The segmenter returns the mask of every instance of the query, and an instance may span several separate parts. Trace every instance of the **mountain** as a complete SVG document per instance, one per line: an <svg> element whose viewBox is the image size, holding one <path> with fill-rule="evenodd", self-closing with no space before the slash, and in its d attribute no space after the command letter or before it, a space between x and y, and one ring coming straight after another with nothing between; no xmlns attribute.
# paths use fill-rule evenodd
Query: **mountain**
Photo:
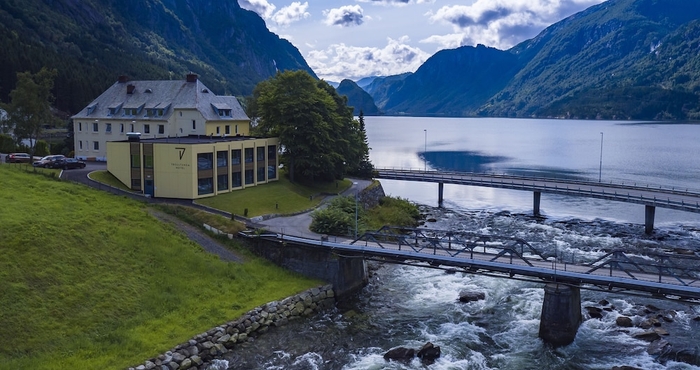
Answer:
<svg viewBox="0 0 700 370"><path fill-rule="evenodd" d="M369 85L377 78L380 76L368 76L370 77L365 77L357 81L356 80L356 84L361 88L364 89Z"/></svg>
<svg viewBox="0 0 700 370"><path fill-rule="evenodd" d="M697 98L700 91L700 55L697 51L700 39L700 1L678 0L608 0L565 19L547 28L534 38L503 51L482 47L445 50L433 56L411 76L403 78L400 86L393 82L374 87L371 93L380 108L388 114L478 116L604 118L631 119L687 119L700 118L700 103Z"/></svg>
<svg viewBox="0 0 700 370"><path fill-rule="evenodd" d="M364 90L354 82L348 79L344 79L340 83L336 90L339 95L345 95L348 99L348 106L354 107L353 115L358 116L361 110L365 116L372 116L381 114L380 110L377 107L372 97Z"/></svg>
<svg viewBox="0 0 700 370"><path fill-rule="evenodd" d="M221 0L0 0L0 46L4 50L0 55L0 100L8 102L8 94L14 87L18 70L36 72L43 66L57 69L58 75L55 84L56 107L63 111L76 112L114 82L119 75L126 75L133 79L183 79L188 72L197 73L205 84L217 94L248 95L257 83L273 75L279 70L304 70L315 76L297 49L287 41L270 32L257 14L240 8L237 1Z"/></svg>

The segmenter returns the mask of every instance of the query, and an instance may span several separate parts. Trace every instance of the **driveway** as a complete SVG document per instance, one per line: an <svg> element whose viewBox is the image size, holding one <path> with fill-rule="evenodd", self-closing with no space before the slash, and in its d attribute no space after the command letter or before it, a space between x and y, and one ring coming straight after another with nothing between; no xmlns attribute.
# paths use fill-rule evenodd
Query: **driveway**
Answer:
<svg viewBox="0 0 700 370"><path fill-rule="evenodd" d="M278 233L311 238L320 239L321 235L310 231L309 227L312 221L311 215L312 211L292 216L282 216L268 219L263 221L259 221L258 223L265 226L268 230ZM369 186L372 182L371 180L351 179L354 182L352 186L340 194L342 196L352 196ZM324 199L319 208L325 207L330 200L337 196L331 196Z"/></svg>

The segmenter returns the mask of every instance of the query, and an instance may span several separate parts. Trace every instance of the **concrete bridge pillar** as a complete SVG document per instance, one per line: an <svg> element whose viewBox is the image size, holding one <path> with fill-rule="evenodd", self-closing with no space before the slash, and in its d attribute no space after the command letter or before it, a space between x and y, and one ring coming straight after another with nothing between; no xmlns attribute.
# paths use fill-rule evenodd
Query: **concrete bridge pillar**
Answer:
<svg viewBox="0 0 700 370"><path fill-rule="evenodd" d="M444 183L440 182L438 184L438 204L442 204L443 202L444 196L443 198L444 192Z"/></svg>
<svg viewBox="0 0 700 370"><path fill-rule="evenodd" d="M582 320L580 297L580 288L556 283L548 283L545 287L545 293L541 315L541 319L539 332L539 336L544 342L556 347L568 345L574 341L579 326Z"/></svg>
<svg viewBox="0 0 700 370"><path fill-rule="evenodd" d="M536 216L540 216L540 208L541 192L537 191L536 190L533 194L533 215Z"/></svg>
<svg viewBox="0 0 700 370"><path fill-rule="evenodd" d="M655 206L645 205L645 233L650 235L653 231L655 214Z"/></svg>

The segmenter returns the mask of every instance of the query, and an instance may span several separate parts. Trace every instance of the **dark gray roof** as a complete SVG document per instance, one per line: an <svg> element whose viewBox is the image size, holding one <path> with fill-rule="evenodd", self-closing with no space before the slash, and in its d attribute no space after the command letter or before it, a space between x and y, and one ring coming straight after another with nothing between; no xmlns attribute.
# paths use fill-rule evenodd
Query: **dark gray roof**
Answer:
<svg viewBox="0 0 700 370"><path fill-rule="evenodd" d="M152 138L141 138L139 142L148 143L172 143L191 144L214 143L225 142L242 141L261 138L262 137L240 136L210 136L200 135L202 136L192 135L192 136ZM126 142L129 140L120 140L120 142Z"/></svg>
<svg viewBox="0 0 700 370"><path fill-rule="evenodd" d="M173 114L173 109L197 109L207 121L220 121L249 120L237 99L233 96L217 96L198 80L194 82L188 82L184 80L160 80L158 81L130 81L122 83L118 82L114 84L72 118L77 119L147 119L148 109L159 108L167 108L163 116L157 119L166 120ZM231 117L220 117L213 107L224 106L231 111ZM137 116L124 116L123 108L142 108ZM122 108L114 115L110 115L110 108L118 108ZM131 84L134 91L128 95L127 90Z"/></svg>

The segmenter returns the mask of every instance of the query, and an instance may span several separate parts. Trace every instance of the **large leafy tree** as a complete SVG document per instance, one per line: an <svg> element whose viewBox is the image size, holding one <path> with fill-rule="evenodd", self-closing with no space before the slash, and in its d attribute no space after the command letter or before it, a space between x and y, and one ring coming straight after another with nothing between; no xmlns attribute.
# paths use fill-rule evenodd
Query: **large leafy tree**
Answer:
<svg viewBox="0 0 700 370"><path fill-rule="evenodd" d="M347 107L347 99L338 95L332 87L323 81L318 81L304 71L286 71L258 84L254 90L253 97L248 104L248 112L256 124L257 134L279 137L283 150L283 158L288 167L290 181L328 181L343 177L349 169L356 168L361 160L367 156L368 148L363 138L359 123L353 119L352 108Z"/></svg>
<svg viewBox="0 0 700 370"><path fill-rule="evenodd" d="M57 73L55 69L48 69L44 67L38 73L22 72L17 73L17 83L16 87L10 94L11 102L7 107L8 117L7 122L9 126L13 130L14 136L18 143L25 139L29 139L32 153L33 153L35 144L41 132L42 125L52 122L54 118L51 113L51 105L54 99L51 90L53 89L54 81Z"/></svg>

